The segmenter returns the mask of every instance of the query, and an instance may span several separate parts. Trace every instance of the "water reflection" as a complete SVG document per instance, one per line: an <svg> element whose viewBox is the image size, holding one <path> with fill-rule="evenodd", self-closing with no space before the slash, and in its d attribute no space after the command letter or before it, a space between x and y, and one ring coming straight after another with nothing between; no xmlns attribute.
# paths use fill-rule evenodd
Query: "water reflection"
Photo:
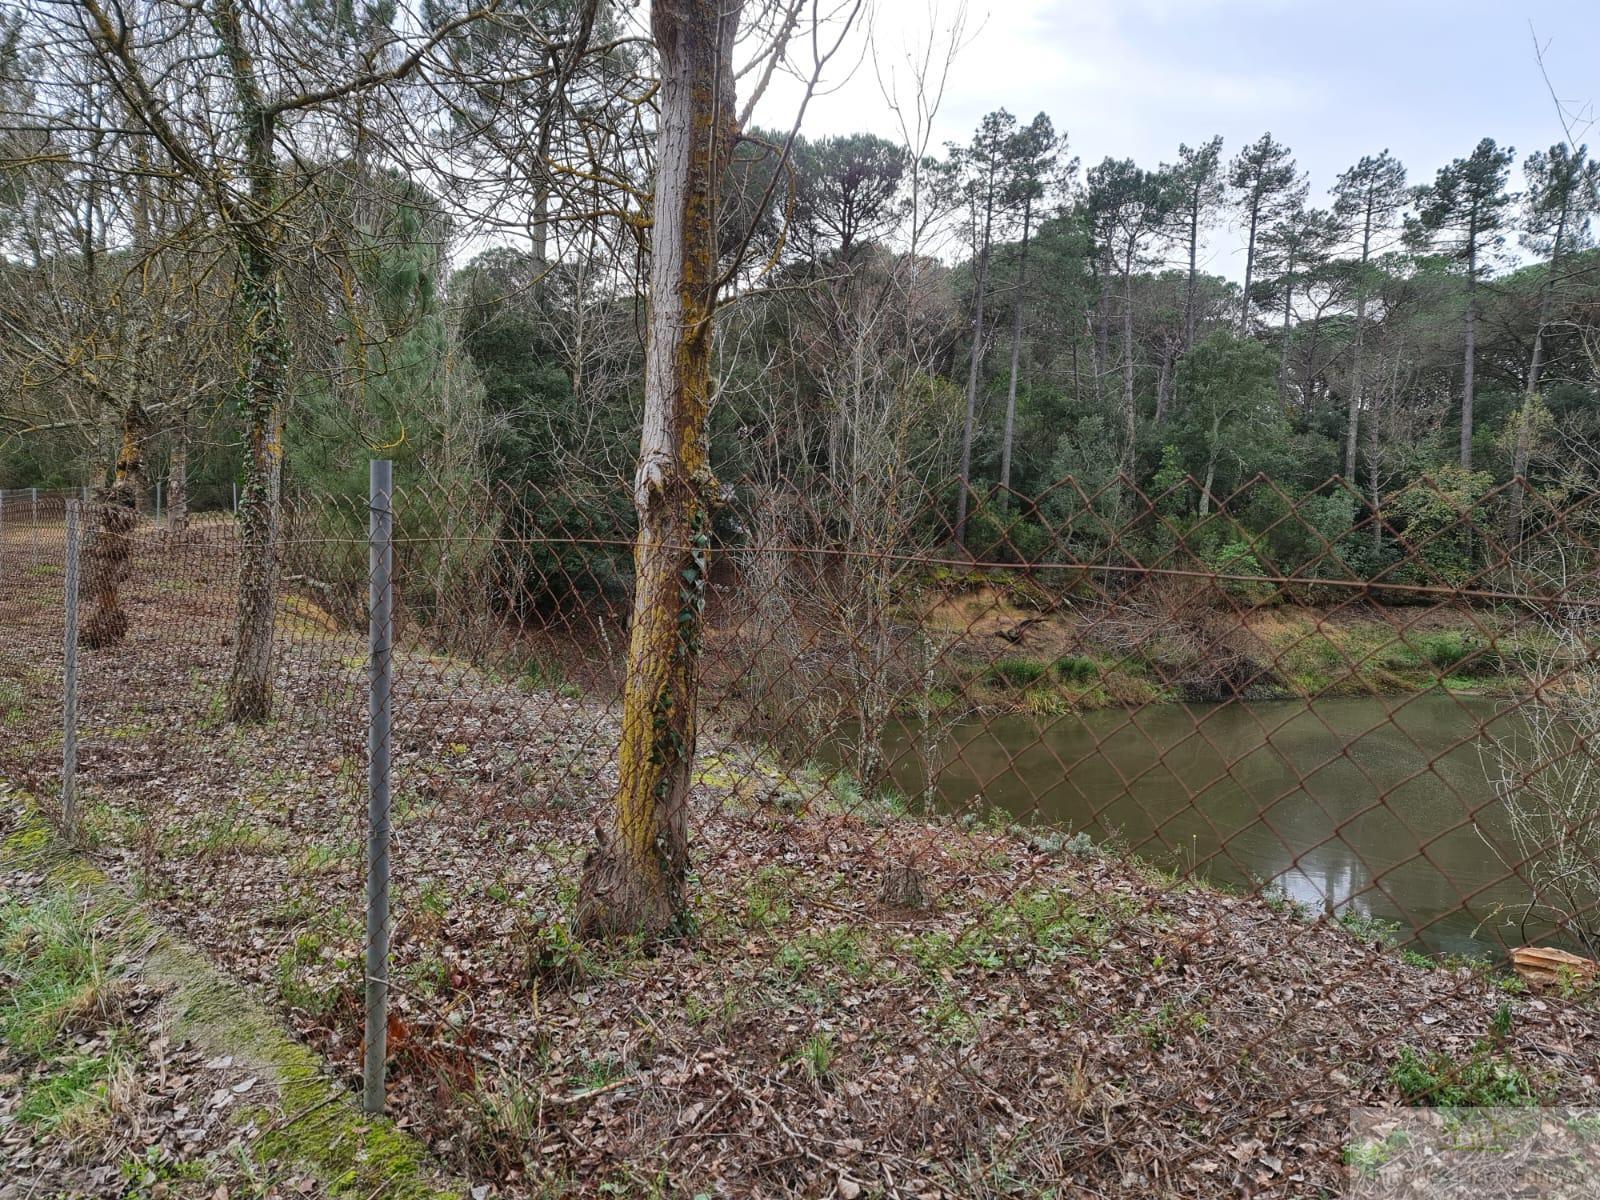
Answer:
<svg viewBox="0 0 1600 1200"><path fill-rule="evenodd" d="M1485 731L1508 732L1518 717L1485 700L1434 693L1407 698L1167 705L1047 719L1018 716L958 722L945 741L937 781L939 802L947 811L1001 810L1100 837L1118 836L1139 853L1229 884L1271 883L1315 911L1342 912L1348 908L1402 923L1430 950L1497 955L1539 931L1517 927L1528 891L1505 864L1516 861L1507 824L1485 772ZM885 742L900 790L919 795L925 778L912 725L891 728Z"/></svg>

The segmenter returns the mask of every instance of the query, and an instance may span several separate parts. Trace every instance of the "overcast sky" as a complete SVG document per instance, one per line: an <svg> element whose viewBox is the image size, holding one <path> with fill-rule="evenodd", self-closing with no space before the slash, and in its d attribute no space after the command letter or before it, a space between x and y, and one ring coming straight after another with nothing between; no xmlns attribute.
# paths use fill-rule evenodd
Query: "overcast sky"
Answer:
<svg viewBox="0 0 1600 1200"><path fill-rule="evenodd" d="M1046 111L1087 167L1108 155L1129 156L1148 168L1173 159L1179 144L1223 134L1226 157L1266 130L1293 149L1311 177L1312 202L1321 204L1337 174L1363 155L1389 148L1409 169L1411 182L1427 182L1446 160L1467 154L1484 135L1515 147L1519 157L1562 138L1561 126L1535 57L1530 24L1546 47L1546 66L1562 100L1579 109L1600 98L1600 0L968 0L967 45L955 62L941 115L939 140L966 140L984 113L1003 106L1023 120ZM803 129L812 136L861 130L897 137L870 62L863 62L847 81L812 102ZM872 34L880 62L901 54L905 39L925 39L934 0L877 0ZM1242 268L1229 236L1217 237L1210 269L1233 276ZM760 118L767 124L787 123L778 108L793 96L777 91ZM956 0L938 0L941 20L947 26Z"/></svg>

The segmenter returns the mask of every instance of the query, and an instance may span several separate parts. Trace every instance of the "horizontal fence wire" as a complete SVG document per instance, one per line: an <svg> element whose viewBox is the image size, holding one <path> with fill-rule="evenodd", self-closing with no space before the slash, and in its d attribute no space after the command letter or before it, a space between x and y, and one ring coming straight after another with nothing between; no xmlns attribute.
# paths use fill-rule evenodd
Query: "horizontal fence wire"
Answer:
<svg viewBox="0 0 1600 1200"><path fill-rule="evenodd" d="M687 804L690 862L682 936L665 944L580 938L574 923L594 849L615 836L637 533L629 496L399 480L393 498L389 1107L461 1170L520 1196L650 1181L682 1195L1328 1194L1344 1186L1351 1110L1438 1102L1590 1104L1600 1039L1592 972L1600 941L1600 685L1593 611L1600 595L1596 500L1513 485L1467 500L1424 479L1377 513L1333 484L1307 498L1260 479L1193 511L1121 479L1089 491L1068 478L1042 496L978 496L963 530L949 490L876 477L824 484L725 479L705 549L702 631L692 644L700 720ZM278 1010L353 1088L361 1079L368 702L367 497L283 495L273 525L265 715L240 720L244 546L234 513L192 513L178 533L105 490L84 505L79 605L77 835L83 848ZM66 492L22 506L8 490L0 524L0 774L47 798L59 792Z"/></svg>

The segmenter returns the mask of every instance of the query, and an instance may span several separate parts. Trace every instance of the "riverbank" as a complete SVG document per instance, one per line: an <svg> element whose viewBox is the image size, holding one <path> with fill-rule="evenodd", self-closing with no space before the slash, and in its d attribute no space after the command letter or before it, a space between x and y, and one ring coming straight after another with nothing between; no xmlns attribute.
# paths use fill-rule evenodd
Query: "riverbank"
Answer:
<svg viewBox="0 0 1600 1200"><path fill-rule="evenodd" d="M1118 598L1114 605L1063 601L1014 583L975 582L956 590L942 590L914 619L943 650L942 669L930 698L936 711L1028 712L1044 717L1153 703L1409 695L1439 689L1461 694L1514 697L1531 691L1530 676L1545 648L1541 631L1496 610L1453 604L1430 607L1386 607L1359 599L1323 606L1253 603L1205 585L1153 587Z"/></svg>
<svg viewBox="0 0 1600 1200"><path fill-rule="evenodd" d="M1342 1186L1349 1108L1466 1095L1483 1102L1585 1103L1594 1094L1600 1020L1587 996L1531 995L1494 974L1428 966L1269 896L1225 895L1070 839L912 817L708 730L691 798L693 937L661 947L579 945L566 931L580 864L615 782L616 715L609 703L486 675L453 658L412 651L396 659L393 1102L397 1116L445 1161L499 1195L951 1196L1045 1194L1051 1187L1113 1195L1319 1194ZM232 597L182 570L151 570L125 587L132 631L124 646L83 654L80 749L84 844L99 866L267 1004L348 1083L360 1065L363 658L360 642L302 608L280 625L274 720L238 728L219 719L231 629ZM48 685L61 629L41 596L6 595L6 764L47 794L59 759L59 710Z"/></svg>

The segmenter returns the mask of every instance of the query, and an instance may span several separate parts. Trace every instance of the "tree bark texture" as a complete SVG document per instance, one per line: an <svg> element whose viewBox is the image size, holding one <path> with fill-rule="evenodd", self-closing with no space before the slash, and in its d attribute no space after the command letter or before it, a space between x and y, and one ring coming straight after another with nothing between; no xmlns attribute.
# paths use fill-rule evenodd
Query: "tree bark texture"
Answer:
<svg viewBox="0 0 1600 1200"><path fill-rule="evenodd" d="M243 134L247 192L232 227L239 260L239 294L246 360L242 402L245 430L244 482L239 507L241 557L234 658L228 688L228 716L233 721L264 720L272 708L272 644L278 572L278 513L282 424L290 341L285 319L273 119L264 99L233 0L215 0L214 25L226 57Z"/></svg>
<svg viewBox="0 0 1600 1200"><path fill-rule="evenodd" d="M150 427L143 408L135 399L124 407L119 426L118 454L111 485L97 490L92 531L88 540L83 578L88 594L90 611L80 627L79 641L88 648L102 648L118 644L125 638L130 621L121 603L120 587L131 572L131 536L138 520L138 503L146 482L144 450Z"/></svg>
<svg viewBox="0 0 1600 1200"><path fill-rule="evenodd" d="M735 131L732 52L741 6L728 0L655 0L651 21L661 69L643 427L634 496L639 525L634 554L635 582L618 759L618 783L609 823L597 827L598 844L584 865L576 917L578 932L591 938L633 934L658 937L683 930L688 856L688 801L696 735L697 674L710 543L710 512L718 490L708 464L707 432L712 324L717 284L716 185L728 161Z"/></svg>

